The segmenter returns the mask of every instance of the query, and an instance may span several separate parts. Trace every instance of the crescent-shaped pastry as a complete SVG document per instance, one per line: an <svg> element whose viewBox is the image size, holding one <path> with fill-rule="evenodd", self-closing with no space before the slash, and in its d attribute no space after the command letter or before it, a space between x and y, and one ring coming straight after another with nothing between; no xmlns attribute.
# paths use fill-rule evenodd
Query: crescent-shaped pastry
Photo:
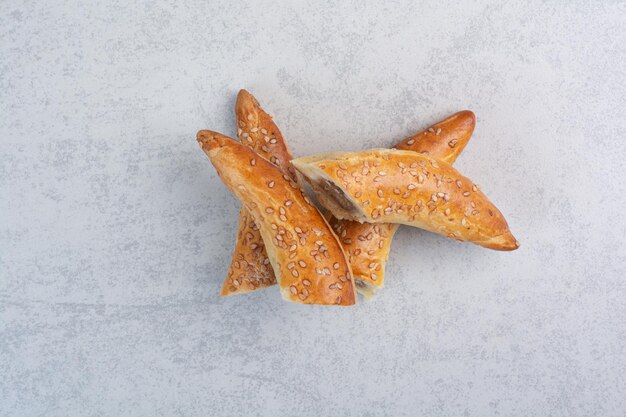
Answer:
<svg viewBox="0 0 626 417"><path fill-rule="evenodd" d="M225 296L245 293L277 284L276 279L268 258L264 243L258 227L255 223L253 218L243 206L239 213L239 223L235 245L230 265L220 295ZM254 96L242 88L238 95L235 107L235 113L237 121L237 133L240 141L264 158L274 164L285 174L297 181L295 171L289 162L292 158L290 151L279 129L270 116L263 110Z"/></svg>
<svg viewBox="0 0 626 417"><path fill-rule="evenodd" d="M357 290L367 298L371 298L384 284L386 263L388 259L392 240L399 225L394 223L372 224L340 219L330 216L329 222L339 237L350 262ZM426 154L452 164L464 148L471 137L475 126L475 117L473 112L466 110L457 113L403 140L393 148L397 149L408 150Z"/></svg>
<svg viewBox="0 0 626 417"><path fill-rule="evenodd" d="M324 218L310 202L298 184L272 164L247 147L218 133L204 130L197 133L197 140L211 161L223 182L252 215L265 243L269 261L277 278L281 294L284 299L298 303L350 305L355 304L356 292L347 258L336 236Z"/></svg>
<svg viewBox="0 0 626 417"><path fill-rule="evenodd" d="M337 152L310 156L292 160L293 166L307 178L321 203L337 218L372 223L398 223L417 227L462 241L466 241L497 250L514 250L519 246L503 216L472 181L462 175L448 163L411 151L374 149L360 152Z"/></svg>

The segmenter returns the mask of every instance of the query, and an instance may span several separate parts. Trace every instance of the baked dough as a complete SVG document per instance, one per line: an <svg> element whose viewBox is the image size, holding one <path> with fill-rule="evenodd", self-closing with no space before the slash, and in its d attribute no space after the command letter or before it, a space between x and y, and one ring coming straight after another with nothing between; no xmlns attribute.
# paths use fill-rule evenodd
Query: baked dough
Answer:
<svg viewBox="0 0 626 417"><path fill-rule="evenodd" d="M331 215L328 220L341 241L351 266L358 292L368 299L384 286L386 264L388 260L392 239L400 225L392 223L374 224L338 219ZM466 110L457 113L399 142L394 148L424 153L452 164L464 148L471 137L475 126L475 115L470 111Z"/></svg>
<svg viewBox="0 0 626 417"><path fill-rule="evenodd" d="M264 243L258 227L246 209L242 207L239 213L239 222L235 245L230 265L220 293L223 296L246 293L254 290L268 287L276 284L276 279L268 258ZM237 132L239 140L262 157L274 164L285 174L289 176L292 180L297 181L296 173L289 161L292 157L286 142L277 126L269 115L263 110L254 96L247 91L242 89L238 95L235 107L235 114L237 121Z"/></svg>
<svg viewBox="0 0 626 417"><path fill-rule="evenodd" d="M356 293L349 264L340 243L325 219L310 202L298 184L272 164L244 145L216 132L204 130L197 133L197 140L211 161L223 182L240 201L253 217L265 244L268 257L278 281L282 297L289 301L305 304L328 304L351 305L356 303Z"/></svg>
<svg viewBox="0 0 626 417"><path fill-rule="evenodd" d="M490 249L503 250L514 250L520 245L511 233L504 217L471 180L465 177L447 163L429 156L410 151L381 149L374 149L360 152L338 152L315 155L292 160L293 166L307 178L321 203L337 218L370 223L398 223L422 228L461 241L468 241Z"/></svg>

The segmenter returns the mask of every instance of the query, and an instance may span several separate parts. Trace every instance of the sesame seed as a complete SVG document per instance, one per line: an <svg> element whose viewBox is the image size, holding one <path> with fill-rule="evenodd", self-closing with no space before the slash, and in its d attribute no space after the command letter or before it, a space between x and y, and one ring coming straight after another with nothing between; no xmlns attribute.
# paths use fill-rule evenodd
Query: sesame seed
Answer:
<svg viewBox="0 0 626 417"><path fill-rule="evenodd" d="M362 192L361 191L357 191L355 194L355 195L356 198L360 198L362 196Z"/></svg>
<svg viewBox="0 0 626 417"><path fill-rule="evenodd" d="M261 131L262 134L267 135L268 133L268 131L266 129L262 128Z"/></svg>
<svg viewBox="0 0 626 417"><path fill-rule="evenodd" d="M269 143L271 144L275 144L277 143L277 139L275 138L270 138L272 139L267 138L269 139Z"/></svg>
<svg viewBox="0 0 626 417"><path fill-rule="evenodd" d="M416 188L416 185L412 183L408 184L407 188L410 190L412 190Z"/></svg>
<svg viewBox="0 0 626 417"><path fill-rule="evenodd" d="M384 171L379 171L378 175L379 174L381 176L385 176L388 174Z"/></svg>
<svg viewBox="0 0 626 417"><path fill-rule="evenodd" d="M268 214L272 214L274 213L274 209L270 207L267 207L265 210L266 213Z"/></svg>
<svg viewBox="0 0 626 417"><path fill-rule="evenodd" d="M430 160L431 164L434 168L438 168L439 166L436 162L435 160L431 160L431 162Z"/></svg>
<svg viewBox="0 0 626 417"><path fill-rule="evenodd" d="M435 131L431 126L429 129L428 127L428 132L433 133L435 133Z"/></svg>
<svg viewBox="0 0 626 417"><path fill-rule="evenodd" d="M437 195L439 197L444 197L445 194L442 192L438 192Z"/></svg>
<svg viewBox="0 0 626 417"><path fill-rule="evenodd" d="M249 130L254 133L258 131L259 130L258 127L255 127Z"/></svg>
<svg viewBox="0 0 626 417"><path fill-rule="evenodd" d="M470 192L463 192L463 196L467 197L468 196L470 195Z"/></svg>
<svg viewBox="0 0 626 417"><path fill-rule="evenodd" d="M461 224L464 226L466 226L467 222L465 217L463 217L461 221Z"/></svg>
<svg viewBox="0 0 626 417"><path fill-rule="evenodd" d="M456 183L457 187L460 188L462 187L462 182L459 180L457 180Z"/></svg>
<svg viewBox="0 0 626 417"><path fill-rule="evenodd" d="M440 135L440 134L442 130L441 128L437 128L436 133L436 135Z"/></svg>
<svg viewBox="0 0 626 417"><path fill-rule="evenodd" d="M338 165L341 169L346 170L348 169L346 168L348 168L344 162L340 162Z"/></svg>
<svg viewBox="0 0 626 417"><path fill-rule="evenodd" d="M394 188L393 192L395 195L399 195L401 192L402 191L398 188Z"/></svg>
<svg viewBox="0 0 626 417"><path fill-rule="evenodd" d="M291 272L294 277L298 277L299 275L298 270L296 269L292 269Z"/></svg>
<svg viewBox="0 0 626 417"><path fill-rule="evenodd" d="M445 215L448 216L449 216L451 211L450 208L446 208L444 212Z"/></svg>
<svg viewBox="0 0 626 417"><path fill-rule="evenodd" d="M290 200L286 200L284 204L284 205L288 207L292 205L294 203Z"/></svg>
<svg viewBox="0 0 626 417"><path fill-rule="evenodd" d="M377 192L378 197L382 198L383 196L383 192L380 188Z"/></svg>
<svg viewBox="0 0 626 417"><path fill-rule="evenodd" d="M380 177L379 176L375 176L373 179L374 182L378 182L380 181Z"/></svg>
<svg viewBox="0 0 626 417"><path fill-rule="evenodd" d="M250 249L255 250L258 246L256 243L252 243L250 246Z"/></svg>
<svg viewBox="0 0 626 417"><path fill-rule="evenodd" d="M294 295L298 294L296 293L298 292L296 287L292 285L291 287L290 285L290 292Z"/></svg>
<svg viewBox="0 0 626 417"><path fill-rule="evenodd" d="M298 263L302 268L306 268L307 264L303 261L301 260L299 261L298 262Z"/></svg>
<svg viewBox="0 0 626 417"><path fill-rule="evenodd" d="M253 166L257 165L256 164L256 159L251 159L250 161L250 165Z"/></svg>
<svg viewBox="0 0 626 417"><path fill-rule="evenodd" d="M375 273L371 273L370 276L373 281L376 281L377 279L377 275Z"/></svg>
<svg viewBox="0 0 626 417"><path fill-rule="evenodd" d="M296 225L295 230L297 233L303 233L301 228L297 226Z"/></svg>
<svg viewBox="0 0 626 417"><path fill-rule="evenodd" d="M275 184L275 183L274 181L270 181L268 184L269 189L270 188L273 188Z"/></svg>
<svg viewBox="0 0 626 417"><path fill-rule="evenodd" d="M269 148L266 146L264 145L261 147L262 151L267 152L269 151Z"/></svg>
<svg viewBox="0 0 626 417"><path fill-rule="evenodd" d="M419 174L418 177L418 181L420 184L424 183L424 181L425 179L423 175Z"/></svg>
<svg viewBox="0 0 626 417"><path fill-rule="evenodd" d="M431 197L431 199L434 203L435 202L437 201L437 197L434 193Z"/></svg>
<svg viewBox="0 0 626 417"><path fill-rule="evenodd" d="M369 265L370 270L371 269L375 268L377 264L375 262L371 262Z"/></svg>
<svg viewBox="0 0 626 417"><path fill-rule="evenodd" d="M472 186L472 191L476 192L478 189L478 188L474 183Z"/></svg>
<svg viewBox="0 0 626 417"><path fill-rule="evenodd" d="M291 245L289 249L290 252L292 252L296 250L297 249L297 245L295 243Z"/></svg>
<svg viewBox="0 0 626 417"><path fill-rule="evenodd" d="M459 140L454 139L448 142L449 147L454 148L458 141Z"/></svg>
<svg viewBox="0 0 626 417"><path fill-rule="evenodd" d="M411 139L407 141L407 145L413 145L415 143L415 139Z"/></svg>
<svg viewBox="0 0 626 417"><path fill-rule="evenodd" d="M309 280L305 279L302 281L303 285L308 286L312 285L311 284L311 282Z"/></svg>
<svg viewBox="0 0 626 417"><path fill-rule="evenodd" d="M335 289L337 288L337 284L335 283L333 283L329 285L329 289Z"/></svg>
<svg viewBox="0 0 626 417"><path fill-rule="evenodd" d="M287 219L285 215L280 215L279 217L281 221L286 222L287 220Z"/></svg>
<svg viewBox="0 0 626 417"><path fill-rule="evenodd" d="M245 132L242 134L243 139L244 138L248 138L249 137L249 133Z"/></svg>
<svg viewBox="0 0 626 417"><path fill-rule="evenodd" d="M336 270L339 269L340 266L339 263L338 264L337 262L333 264L333 268Z"/></svg>

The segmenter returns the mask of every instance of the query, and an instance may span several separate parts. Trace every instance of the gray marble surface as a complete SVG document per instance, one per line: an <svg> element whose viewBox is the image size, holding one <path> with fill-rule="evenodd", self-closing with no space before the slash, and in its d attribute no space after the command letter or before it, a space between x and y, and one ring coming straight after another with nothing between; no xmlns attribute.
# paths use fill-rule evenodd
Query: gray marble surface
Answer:
<svg viewBox="0 0 626 417"><path fill-rule="evenodd" d="M622 1L440 2L263 2L195 1L42 2L3 0L0 7L0 416L418 416L626 416L626 233L625 48L626 4ZM386 146L455 111L468 108L478 115L475 135L456 165L502 209L523 247L514 253L499 253L403 227L393 244L386 287L375 301L341 309L283 303L275 289L224 299L217 296L232 250L238 207L195 142L195 131L204 127L234 135L233 104L238 88L248 88L275 117L296 155Z"/></svg>

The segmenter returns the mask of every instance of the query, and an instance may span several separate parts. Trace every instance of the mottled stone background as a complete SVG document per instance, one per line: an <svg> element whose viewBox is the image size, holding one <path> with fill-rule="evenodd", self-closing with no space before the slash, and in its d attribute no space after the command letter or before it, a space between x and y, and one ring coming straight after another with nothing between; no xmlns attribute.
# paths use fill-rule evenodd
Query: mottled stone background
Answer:
<svg viewBox="0 0 626 417"><path fill-rule="evenodd" d="M626 219L626 118L626 5L623 1L439 2L309 2L151 1L83 2L2 0L0 12L0 416L414 416L418 415L483 416L626 416ZM480 184L505 215L523 247L514 253L499 253L403 227L393 245L386 288L375 301L350 308L304 307L283 302L274 288L250 295L222 299L217 296L233 245L238 207L195 142L195 131L205 127L234 135L233 105L237 90L248 87L274 116L296 154L386 146L451 113L466 108L477 113L477 128L457 167Z"/></svg>

